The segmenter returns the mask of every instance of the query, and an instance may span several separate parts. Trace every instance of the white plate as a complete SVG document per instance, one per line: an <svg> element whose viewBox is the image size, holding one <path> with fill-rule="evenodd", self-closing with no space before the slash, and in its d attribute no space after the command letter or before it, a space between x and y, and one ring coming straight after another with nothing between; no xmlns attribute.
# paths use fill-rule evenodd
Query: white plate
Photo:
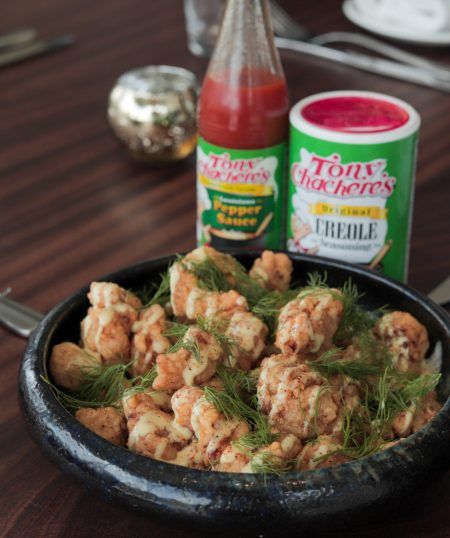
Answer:
<svg viewBox="0 0 450 538"><path fill-rule="evenodd" d="M446 28L442 30L428 33L422 33L410 28L400 26L393 21L379 19L371 16L365 11L363 11L355 0L345 0L342 7L345 16L353 23L369 31L392 39L417 44L433 46L446 46L450 45L450 28Z"/></svg>

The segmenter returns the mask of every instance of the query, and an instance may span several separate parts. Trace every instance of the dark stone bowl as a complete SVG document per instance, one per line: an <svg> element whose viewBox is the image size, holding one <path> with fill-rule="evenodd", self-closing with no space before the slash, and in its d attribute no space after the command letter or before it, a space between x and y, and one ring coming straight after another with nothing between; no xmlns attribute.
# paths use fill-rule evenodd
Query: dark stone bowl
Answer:
<svg viewBox="0 0 450 538"><path fill-rule="evenodd" d="M142 457L105 441L77 422L57 401L50 388L41 378L47 373L47 362L52 346L66 340L77 341L79 337L79 323L87 311L86 287L71 296L53 309L45 318L31 337L23 361L20 374L20 389L24 411L34 439L62 470L76 478L86 487L100 493L102 497L168 520L188 523L191 530L199 525L219 528L234 528L239 535L245 532L262 533L310 530L326 525L335 528L341 523L379 515L431 477L433 472L445 470L449 463L450 443L450 399L446 402L439 414L420 431L393 447L369 457L333 468L303 472L293 472L266 478L251 474L218 473L188 469ZM448 315L426 297L403 285L371 271L347 264L314 257L292 255L295 268L294 280L304 282L306 274L313 271L327 272L329 285L339 286L350 277L365 294L362 303L371 309L385 305L410 312L428 328L432 348L439 340L443 347L443 377L438 392L443 403L448 396L450 385L450 332ZM113 281L127 288L135 288L156 280L173 258L167 257L141 263L106 276L103 280ZM257 254L251 253L238 256L246 264L250 264Z"/></svg>

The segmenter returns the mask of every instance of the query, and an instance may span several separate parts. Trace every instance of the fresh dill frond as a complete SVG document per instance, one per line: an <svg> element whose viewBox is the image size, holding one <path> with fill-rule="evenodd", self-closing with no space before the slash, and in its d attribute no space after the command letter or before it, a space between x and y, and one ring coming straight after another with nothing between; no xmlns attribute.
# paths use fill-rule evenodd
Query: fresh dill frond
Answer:
<svg viewBox="0 0 450 538"><path fill-rule="evenodd" d="M286 461L272 453L264 451L261 451L253 456L251 460L251 467L253 472L262 475L265 482L269 474L281 475L283 472L287 472L292 469L292 462Z"/></svg>
<svg viewBox="0 0 450 538"><path fill-rule="evenodd" d="M197 362L201 362L201 351L198 342L194 339L190 337L185 335L169 348L166 353L175 353L180 350L183 349L191 353L194 357Z"/></svg>
<svg viewBox="0 0 450 538"><path fill-rule="evenodd" d="M435 389L439 382L441 377L441 373L430 374L422 375L414 379L405 380L403 385L399 392L399 396L404 407L418 402L428 394Z"/></svg>
<svg viewBox="0 0 450 538"><path fill-rule="evenodd" d="M228 325L228 321L217 317L207 317L197 316L196 323L200 329L214 337L221 347L227 361L229 362L232 360L234 352L240 348L233 338L225 334Z"/></svg>
<svg viewBox="0 0 450 538"><path fill-rule="evenodd" d="M84 369L84 381L76 391L65 391L57 387L47 378L43 377L44 381L51 387L60 403L69 410L74 410L85 407L97 408L117 405L127 387L128 381L126 377L126 372L130 364L116 364L107 366L98 365Z"/></svg>
<svg viewBox="0 0 450 538"><path fill-rule="evenodd" d="M161 280L159 285L154 283L146 286L141 289L136 291L135 293L140 299L143 305L142 310L156 304L163 306L170 302L170 276L169 269L160 275Z"/></svg>
<svg viewBox="0 0 450 538"><path fill-rule="evenodd" d="M133 394L146 392L152 388L153 383L157 376L157 369L156 365L153 365L150 370L143 375L136 376L130 380L130 387L126 389L123 396L129 396Z"/></svg>
<svg viewBox="0 0 450 538"><path fill-rule="evenodd" d="M242 391L246 392L250 394L256 391L257 378L252 373L235 368L229 368L220 364L217 369L217 375L224 385L225 389L239 397Z"/></svg>
<svg viewBox="0 0 450 538"><path fill-rule="evenodd" d="M326 271L322 274L317 271L307 274L307 284L306 288L314 289L321 288L328 288L327 279L328 281L328 276Z"/></svg>
<svg viewBox="0 0 450 538"><path fill-rule="evenodd" d="M190 326L191 325L177 322L172 321L166 322L165 329L163 334L167 337L177 339L175 340L183 339L186 333Z"/></svg>
<svg viewBox="0 0 450 538"><path fill-rule="evenodd" d="M258 317L268 326L270 335L274 337L277 328L280 311L287 303L297 297L299 292L295 289L291 289L284 292L276 291L266 292L251 309L252 313Z"/></svg>
<svg viewBox="0 0 450 538"><path fill-rule="evenodd" d="M257 305L260 300L270 292L263 286L261 284L259 280L251 277L244 266L238 262L235 269L232 273L235 283L234 288L238 293L246 298L250 309Z"/></svg>
<svg viewBox="0 0 450 538"><path fill-rule="evenodd" d="M308 365L313 369L325 377L329 377L337 375L346 376L358 380L365 380L369 377L380 374L382 366L374 361L361 352L358 359L344 359L343 356L344 349L336 347L326 351L318 358L314 360L308 361Z"/></svg>
<svg viewBox="0 0 450 538"><path fill-rule="evenodd" d="M199 287L208 291L224 292L229 291L231 287L223 271L211 257L207 256L202 261L182 259L179 263L181 263L183 268L192 274L197 278Z"/></svg>
<svg viewBox="0 0 450 538"><path fill-rule="evenodd" d="M266 418L265 424L261 424L253 431L248 432L248 433L236 440L232 442L233 446L245 450L255 450L263 446L266 446L277 440L279 438L279 434L273 433L270 431L270 427Z"/></svg>
<svg viewBox="0 0 450 538"><path fill-rule="evenodd" d="M241 448L256 449L269 444L277 439L277 435L272 433L266 416L261 413L253 406L254 400L251 393L256 390L255 381L253 377L246 372L238 370L226 368L222 366L218 370L218 376L223 384L223 389L218 389L211 387L205 387L204 391L206 400L217 408L219 412L223 413L228 419L237 418L245 421L252 430L238 440L233 443Z"/></svg>

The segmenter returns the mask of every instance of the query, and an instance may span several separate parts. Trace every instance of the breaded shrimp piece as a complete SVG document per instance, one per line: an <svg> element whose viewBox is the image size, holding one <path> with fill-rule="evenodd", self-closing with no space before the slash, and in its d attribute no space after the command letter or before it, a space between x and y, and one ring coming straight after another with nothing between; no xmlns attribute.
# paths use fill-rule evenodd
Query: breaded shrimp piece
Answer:
<svg viewBox="0 0 450 538"><path fill-rule="evenodd" d="M194 321L199 316L206 317L220 315L227 317L231 316L235 311L243 311L248 310L247 300L234 290L224 292L208 291L199 287L199 281L189 270L189 264L203 261L209 257L213 259L218 267L223 270L225 279L231 284L234 280L232 276L233 267L236 263L231 256L220 253L214 249L204 246L193 251L180 261L174 263L169 270L172 309L175 316Z"/></svg>
<svg viewBox="0 0 450 538"><path fill-rule="evenodd" d="M125 446L127 435L127 431L125 418L122 413L113 407L106 407L102 408L82 408L77 410L74 417L82 424L95 433L111 443L121 446Z"/></svg>
<svg viewBox="0 0 450 538"><path fill-rule="evenodd" d="M189 429L179 426L173 422L173 416L159 409L149 395L141 392L124 398L123 406L129 432L128 447L132 451L154 459L171 461L176 458L179 451L187 445L192 440L192 433Z"/></svg>
<svg viewBox="0 0 450 538"><path fill-rule="evenodd" d="M271 251L264 251L261 256L255 260L249 273L252 278L264 287L269 290L286 291L289 286L293 269L293 263L285 253L275 253Z"/></svg>
<svg viewBox="0 0 450 538"><path fill-rule="evenodd" d="M190 264L194 265L205 261L209 259L222 271L228 283L232 286L235 282L235 274L238 269L238 261L230 255L221 252L207 245L203 245L195 249L186 255L182 261L185 265L189 266Z"/></svg>
<svg viewBox="0 0 450 538"><path fill-rule="evenodd" d="M197 441L193 440L191 443L179 451L175 459L170 463L182 466L197 469L205 469L204 458Z"/></svg>
<svg viewBox="0 0 450 538"><path fill-rule="evenodd" d="M326 435L321 435L314 440L307 443L298 456L296 464L296 468L299 470L308 470L335 466L349 461L352 459L341 452L336 452L342 450L342 445L337 437Z"/></svg>
<svg viewBox="0 0 450 538"><path fill-rule="evenodd" d="M423 363L427 351L429 347L429 342L426 328L420 323L409 313L400 311L396 311L384 315L377 323L374 330L376 337L383 341L391 352L393 356L394 367L401 372L408 372L421 373L423 369Z"/></svg>
<svg viewBox="0 0 450 538"><path fill-rule="evenodd" d="M288 434L281 434L278 440L253 452L229 444L222 453L219 461L213 468L214 471L252 473L263 463L269 454L272 464L279 464L282 468L285 463L290 461L297 456L302 447L301 443L294 435Z"/></svg>
<svg viewBox="0 0 450 538"><path fill-rule="evenodd" d="M167 351L171 345L170 341L164 334L166 327L166 315L164 309L158 304L154 304L139 313L138 321L133 324L132 329L131 355L134 361L131 368L133 376L143 375L149 371L155 362L158 355Z"/></svg>
<svg viewBox="0 0 450 538"><path fill-rule="evenodd" d="M268 327L257 317L249 312L236 312L231 316L225 335L230 338L232 345L231 353L232 357L230 366L234 367L238 367L246 371L251 369L254 364L259 358L264 350L266 345L266 340L268 333Z"/></svg>
<svg viewBox="0 0 450 538"><path fill-rule="evenodd" d="M193 406L191 417L191 425L204 457L204 461L206 465L212 464L220 459L221 454L224 450L232 441L241 437L249 431L248 425L243 421L238 419L227 419L223 414L219 412L215 406L202 397Z"/></svg>
<svg viewBox="0 0 450 538"><path fill-rule="evenodd" d="M111 282L92 282L90 286L90 290L87 296L92 306L103 308L111 307L111 306L122 303L127 304L133 308L138 309L142 307L141 301L132 293Z"/></svg>
<svg viewBox="0 0 450 538"><path fill-rule="evenodd" d="M166 354L162 354L158 356L156 361L157 371L157 376L153 384L153 388L157 390L174 391L186 385L191 386L203 383L210 379L214 374L218 364L223 358L223 351L221 346L214 336L208 333L203 331L197 326L191 326L186 333L184 337L184 341L188 349L182 348L175 352ZM190 351L193 346L197 353L194 350Z"/></svg>
<svg viewBox="0 0 450 538"><path fill-rule="evenodd" d="M278 389L282 377L287 367L299 365L296 356L286 356L282 354L275 354L263 359L260 369L257 387L258 400L260 409L267 414L271 408L273 399Z"/></svg>
<svg viewBox="0 0 450 538"><path fill-rule="evenodd" d="M419 403L410 405L407 410L402 410L396 414L391 424L392 432L395 436L395 437L404 438L419 430L429 422L439 411L441 406L437 399L436 391L430 391ZM390 432L387 430L387 437Z"/></svg>
<svg viewBox="0 0 450 538"><path fill-rule="evenodd" d="M86 373L102 364L101 357L96 353L87 349L82 349L75 344L70 342L64 342L53 346L49 363L50 372L53 379L58 386L73 391L78 389L85 379Z"/></svg>
<svg viewBox="0 0 450 538"><path fill-rule="evenodd" d="M174 421L178 423L181 426L189 428L192 430L191 421L192 410L194 405L204 394L203 390L197 387L185 386L178 390L172 395L171 402L173 412L175 416Z"/></svg>
<svg viewBox="0 0 450 538"><path fill-rule="evenodd" d="M137 312L131 307L124 303L111 307L101 308L93 307L89 308L87 315L81 323L81 336L84 346L97 352L101 355L104 364L108 365L128 362L130 358L131 347L130 338L132 325L137 319Z"/></svg>
<svg viewBox="0 0 450 538"><path fill-rule="evenodd" d="M243 469L251 462L251 452L238 447L230 443L223 451L218 462L213 467L213 471L226 472L231 472L236 473L243 472Z"/></svg>
<svg viewBox="0 0 450 538"><path fill-rule="evenodd" d="M246 298L242 296L234 290L221 293L212 291L208 291L198 288L194 288L189 294L186 302L185 317L189 320L196 320L198 316L205 317L214 317L218 316L224 318L230 318L235 312L244 311L248 311L248 304Z"/></svg>
<svg viewBox="0 0 450 538"><path fill-rule="evenodd" d="M412 431L415 432L419 430L435 417L440 410L442 406L437 399L436 391L430 391L421 401L418 405L416 410L414 414L412 426Z"/></svg>
<svg viewBox="0 0 450 538"><path fill-rule="evenodd" d="M284 306L280 313L278 327L276 335L276 346L286 355L294 354L298 356L308 353L318 353L331 347L333 337L337 330L343 314L343 304L339 297L340 291L336 289L319 289L305 296L301 295Z"/></svg>
<svg viewBox="0 0 450 538"><path fill-rule="evenodd" d="M104 364L110 364L125 363L129 361L131 348L130 338L132 325L137 321L138 314L136 308L140 307L141 303L135 296L115 284L106 282L92 282L88 296L93 306L89 309L87 315L81 323L81 337L84 347L97 352L101 355Z"/></svg>
<svg viewBox="0 0 450 538"><path fill-rule="evenodd" d="M303 363L293 363L282 365L269 361L262 364L258 386L258 396L261 406L268 414L270 424L277 430L294 434L301 440L309 439L315 434L329 434L341 431L344 412L352 409L359 404L359 399L356 386L341 378L336 378L330 382L314 371L307 365ZM271 387L267 386L273 368L278 381Z"/></svg>

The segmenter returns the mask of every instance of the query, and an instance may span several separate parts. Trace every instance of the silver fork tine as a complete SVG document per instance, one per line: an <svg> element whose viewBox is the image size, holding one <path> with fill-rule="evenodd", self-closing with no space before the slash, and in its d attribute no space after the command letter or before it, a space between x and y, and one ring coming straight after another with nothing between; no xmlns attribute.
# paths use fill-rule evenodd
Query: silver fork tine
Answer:
<svg viewBox="0 0 450 538"><path fill-rule="evenodd" d="M275 1L271 0L270 4L275 33L279 34L280 36L295 39L305 40L313 35L305 28L298 23Z"/></svg>

